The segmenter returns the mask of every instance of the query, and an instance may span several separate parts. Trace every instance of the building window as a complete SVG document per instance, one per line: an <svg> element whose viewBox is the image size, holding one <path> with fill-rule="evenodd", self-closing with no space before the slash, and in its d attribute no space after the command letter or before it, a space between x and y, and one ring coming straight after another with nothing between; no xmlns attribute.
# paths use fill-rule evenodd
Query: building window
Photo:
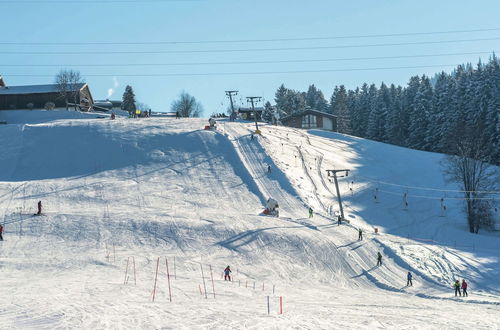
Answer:
<svg viewBox="0 0 500 330"><path fill-rule="evenodd" d="M302 117L302 128L317 128L317 123L316 116L314 115L306 115Z"/></svg>

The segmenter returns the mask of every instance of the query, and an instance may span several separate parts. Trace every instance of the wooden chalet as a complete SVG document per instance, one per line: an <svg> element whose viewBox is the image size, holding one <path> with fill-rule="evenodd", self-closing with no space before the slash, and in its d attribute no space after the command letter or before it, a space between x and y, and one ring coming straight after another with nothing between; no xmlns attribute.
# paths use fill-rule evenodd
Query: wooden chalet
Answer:
<svg viewBox="0 0 500 330"><path fill-rule="evenodd" d="M16 86L7 86L0 76L0 110L33 109L44 109L47 102L53 102L56 108L63 108L67 107L65 97L58 90L58 84L38 85ZM76 103L78 108L82 111L88 111L92 109L94 101L88 85L85 83L75 84L75 85L67 91L67 98L69 103L75 102L74 96L76 93ZM70 108L76 106L70 104Z"/></svg>
<svg viewBox="0 0 500 330"><path fill-rule="evenodd" d="M332 131L337 131L337 116L327 113L311 109L307 109L305 110L296 112L290 115L281 118L280 120L283 125L291 127L309 129L320 129Z"/></svg>

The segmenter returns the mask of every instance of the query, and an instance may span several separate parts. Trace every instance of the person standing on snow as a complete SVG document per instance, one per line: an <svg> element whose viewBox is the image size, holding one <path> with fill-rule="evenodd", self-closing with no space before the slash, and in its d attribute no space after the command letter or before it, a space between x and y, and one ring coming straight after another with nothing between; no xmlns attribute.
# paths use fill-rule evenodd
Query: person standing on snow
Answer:
<svg viewBox="0 0 500 330"><path fill-rule="evenodd" d="M341 215L338 215L338 218L337 221L339 227L341 224L342 219Z"/></svg>
<svg viewBox="0 0 500 330"><path fill-rule="evenodd" d="M3 227L0 223L0 241L3 241Z"/></svg>
<svg viewBox="0 0 500 330"><path fill-rule="evenodd" d="M230 274L231 272L229 264L224 270L224 278L225 282L227 280L231 281L231 277Z"/></svg>
<svg viewBox="0 0 500 330"><path fill-rule="evenodd" d="M466 296L468 296L467 289L468 285L466 281L465 280L464 278L462 281L461 287L464 298Z"/></svg>
<svg viewBox="0 0 500 330"><path fill-rule="evenodd" d="M412 276L411 272L408 272L407 277L407 286L412 286Z"/></svg>
<svg viewBox="0 0 500 330"><path fill-rule="evenodd" d="M42 211L42 202L40 201L39 200L37 205L38 211L36 215L41 215Z"/></svg>
<svg viewBox="0 0 500 330"><path fill-rule="evenodd" d="M457 292L459 296L461 296L460 285L460 284L459 280L456 280L453 286L454 286L455 290L455 296L457 296Z"/></svg>
<svg viewBox="0 0 500 330"><path fill-rule="evenodd" d="M380 252L377 252L377 266L382 266L382 256Z"/></svg>
<svg viewBox="0 0 500 330"><path fill-rule="evenodd" d="M271 167L269 164L267 168L267 173L271 173Z"/></svg>
<svg viewBox="0 0 500 330"><path fill-rule="evenodd" d="M363 239L363 233L361 228L359 228L358 231L358 241L364 240Z"/></svg>
<svg viewBox="0 0 500 330"><path fill-rule="evenodd" d="M309 212L309 218L312 218L313 216L313 210L310 206L308 210Z"/></svg>

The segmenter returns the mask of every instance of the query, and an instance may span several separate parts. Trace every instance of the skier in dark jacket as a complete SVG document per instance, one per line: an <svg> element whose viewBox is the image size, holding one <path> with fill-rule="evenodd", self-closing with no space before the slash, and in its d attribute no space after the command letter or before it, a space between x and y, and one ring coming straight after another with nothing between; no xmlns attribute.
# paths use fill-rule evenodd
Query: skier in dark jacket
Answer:
<svg viewBox="0 0 500 330"><path fill-rule="evenodd" d="M454 286L455 290L455 296L457 296L457 292L459 296L461 296L460 285L460 284L459 280L456 280L453 286Z"/></svg>
<svg viewBox="0 0 500 330"><path fill-rule="evenodd" d="M0 241L3 241L3 227L0 223Z"/></svg>
<svg viewBox="0 0 500 330"><path fill-rule="evenodd" d="M382 266L382 256L380 252L377 252L377 266Z"/></svg>
<svg viewBox="0 0 500 330"><path fill-rule="evenodd" d="M407 286L412 286L412 276L411 272L408 272L407 277Z"/></svg>
<svg viewBox="0 0 500 330"><path fill-rule="evenodd" d="M313 216L313 210L310 206L308 210L309 212L309 218L312 218Z"/></svg>
<svg viewBox="0 0 500 330"><path fill-rule="evenodd" d="M337 220L338 226L340 226L342 221L342 219L341 215L338 215L338 219Z"/></svg>
<svg viewBox="0 0 500 330"><path fill-rule="evenodd" d="M358 231L358 240L363 240L363 233L361 228L359 228Z"/></svg>
<svg viewBox="0 0 500 330"><path fill-rule="evenodd" d="M464 298L466 296L468 296L467 289L468 285L466 281L465 280L464 278L462 281L461 287Z"/></svg>
<svg viewBox="0 0 500 330"><path fill-rule="evenodd" d="M231 272L229 264L224 270L224 278L225 282L227 280L231 281L231 277L230 274Z"/></svg>
<svg viewBox="0 0 500 330"><path fill-rule="evenodd" d="M36 215L41 215L42 211L42 203L40 200L37 205L38 211Z"/></svg>
<svg viewBox="0 0 500 330"><path fill-rule="evenodd" d="M271 167L269 164L267 168L267 173L271 173Z"/></svg>

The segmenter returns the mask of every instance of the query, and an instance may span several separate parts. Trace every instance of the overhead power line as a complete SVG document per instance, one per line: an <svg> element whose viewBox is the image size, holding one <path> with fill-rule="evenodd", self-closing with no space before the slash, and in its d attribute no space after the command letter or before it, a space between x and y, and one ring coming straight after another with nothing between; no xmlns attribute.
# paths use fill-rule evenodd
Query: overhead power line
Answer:
<svg viewBox="0 0 500 330"><path fill-rule="evenodd" d="M446 67L454 67L460 64L443 64L441 65L433 65L411 66L380 67L366 68L333 69L315 70L280 71L248 72L222 72L200 73L172 73L150 74L84 74L88 77L159 77L182 76L208 76L241 75L254 75L277 74L311 73L343 72L358 71L388 70L421 68ZM41 74L13 74L3 73L4 76L19 77L52 77L55 75Z"/></svg>
<svg viewBox="0 0 500 330"><path fill-rule="evenodd" d="M379 34L354 35L338 36L314 37L279 38L255 39L242 39L220 40L199 40L185 41L181 40L177 41L158 41L118 42L101 41L83 42L40 42L0 41L0 44L9 45L146 45L169 44L200 44L223 43L241 43L264 42L298 41L316 41L325 40L348 39L373 38L388 37L410 36L429 35L445 34L466 33L483 32L500 31L500 28L491 28L487 29L456 30L446 31L413 32L405 33ZM60 1L64 3L68 1Z"/></svg>
<svg viewBox="0 0 500 330"><path fill-rule="evenodd" d="M235 52L276 51L299 50L331 49L352 48L375 47L400 46L409 45L438 44L485 41L500 40L500 36L496 38L485 38L471 39L451 40L429 41L413 42L391 43L368 44L354 45L317 46L297 47L264 48L244 49L223 49L201 50L168 50L146 51L60 51L56 52L34 51L2 51L2 54L26 54L49 55L71 55L100 54L170 54L193 53L216 53Z"/></svg>
<svg viewBox="0 0 500 330"><path fill-rule="evenodd" d="M54 3L61 4L80 4L84 3L101 4L106 4L127 3L131 4L150 3L158 3L181 2L190 2L207 1L205 0L43 0L39 1L33 0L4 0L0 1L0 5L5 3L8 4L50 4Z"/></svg>
<svg viewBox="0 0 500 330"><path fill-rule="evenodd" d="M447 56L470 55L492 54L497 51L490 51L488 52L476 52L454 53L434 54L412 55L385 56L373 57L359 57L345 58L323 59L302 59L280 60L248 61L216 62L201 62L157 63L130 63L118 64L114 63L104 64L0 64L0 67L100 67L143 66L183 66L206 65L226 65L249 64L267 64L290 63L303 63L326 62L346 61L367 60L392 59L417 58L438 57Z"/></svg>

